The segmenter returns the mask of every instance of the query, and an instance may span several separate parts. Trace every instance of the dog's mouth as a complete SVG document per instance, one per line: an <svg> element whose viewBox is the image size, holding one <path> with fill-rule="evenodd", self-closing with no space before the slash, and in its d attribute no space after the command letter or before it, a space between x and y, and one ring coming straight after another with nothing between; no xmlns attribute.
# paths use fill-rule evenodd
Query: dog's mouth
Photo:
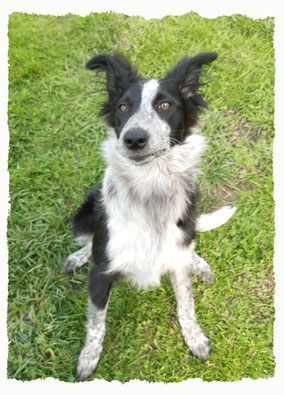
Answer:
<svg viewBox="0 0 284 395"><path fill-rule="evenodd" d="M142 155L136 155L129 157L128 157L132 163L139 166L139 165L143 165L148 163L164 154L166 151L166 149L161 149L163 150L156 151L146 155L140 156Z"/></svg>

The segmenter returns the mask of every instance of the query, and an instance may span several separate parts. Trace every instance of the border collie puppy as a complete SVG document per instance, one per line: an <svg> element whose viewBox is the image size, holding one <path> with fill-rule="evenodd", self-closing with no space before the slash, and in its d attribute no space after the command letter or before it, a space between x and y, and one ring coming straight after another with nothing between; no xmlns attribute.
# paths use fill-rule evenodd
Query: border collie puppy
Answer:
<svg viewBox="0 0 284 395"><path fill-rule="evenodd" d="M165 78L144 80L125 58L118 54L113 56L106 54L97 55L86 63L87 69L105 72L108 100L103 104L100 114L104 116L109 127L109 134L102 146L103 155L107 166L102 184L95 187L73 219L73 230L77 239L84 247L67 258L63 264L63 272L69 272L82 266L93 255L94 263L89 276L89 298L86 342L80 354L77 365L77 380L84 380L94 372L100 357L105 331L105 321L111 286L119 278L124 277L133 284L143 288L159 285L161 276L168 272L177 300L177 313L185 342L193 355L202 360L206 360L210 350L209 342L196 321L191 280L192 273L201 276L205 282L210 283L213 277L210 267L195 251L195 231L206 231L222 225L233 215L235 208L225 207L211 214L197 216L196 205L199 198L197 178L199 173L198 165L205 146L204 138L194 131L200 109L207 106L201 96L197 93L202 66L216 59L216 52L199 53L193 58L186 57L166 74Z"/></svg>

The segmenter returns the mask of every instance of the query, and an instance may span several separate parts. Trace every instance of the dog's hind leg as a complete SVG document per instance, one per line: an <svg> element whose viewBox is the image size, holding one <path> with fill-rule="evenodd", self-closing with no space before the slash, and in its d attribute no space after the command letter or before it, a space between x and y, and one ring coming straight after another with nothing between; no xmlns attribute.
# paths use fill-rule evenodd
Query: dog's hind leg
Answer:
<svg viewBox="0 0 284 395"><path fill-rule="evenodd" d="M115 275L104 274L102 266L94 266L90 272L89 283L89 293L88 318L86 340L78 359L77 364L76 378L79 380L84 380L93 374L98 364L101 352L103 348L102 345L105 333L105 321L111 286L116 277Z"/></svg>
<svg viewBox="0 0 284 395"><path fill-rule="evenodd" d="M70 255L66 258L62 265L62 271L67 273L79 268L87 263L92 253L92 242L95 232L95 230L100 228L102 214L101 197L101 184L99 184L90 192L82 205L73 217L72 222L73 232L75 236L76 240L79 245L84 245L84 247Z"/></svg>
<svg viewBox="0 0 284 395"><path fill-rule="evenodd" d="M88 262L88 261L92 254L92 242L90 241L82 248L71 254L63 261L62 266L62 271L66 273L68 273L73 272L73 271L78 269Z"/></svg>
<svg viewBox="0 0 284 395"><path fill-rule="evenodd" d="M176 296L177 304L177 312L184 339L192 354L201 360L206 360L208 357L210 349L208 338L204 334L198 324L195 315L194 301L190 271L190 269L183 266L170 273L170 278Z"/></svg>
<svg viewBox="0 0 284 395"><path fill-rule="evenodd" d="M193 256L193 257L190 268L192 274L194 274L202 278L203 282L208 283L208 284L212 283L214 276L212 271L208 263L194 251L192 252Z"/></svg>

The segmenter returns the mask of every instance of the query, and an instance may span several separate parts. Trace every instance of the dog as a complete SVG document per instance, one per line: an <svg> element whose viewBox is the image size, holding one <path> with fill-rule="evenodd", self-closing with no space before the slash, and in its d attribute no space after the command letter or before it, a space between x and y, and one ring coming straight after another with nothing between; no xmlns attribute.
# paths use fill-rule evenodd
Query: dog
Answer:
<svg viewBox="0 0 284 395"><path fill-rule="evenodd" d="M205 138L196 132L199 112L207 105L198 91L202 68L218 57L213 51L184 58L161 79L144 79L125 57L117 53L113 55L101 54L95 56L86 63L87 69L106 73L107 100L103 104L99 115L104 116L109 129L108 136L102 145L102 152L107 166L102 183L94 188L73 218L73 229L76 239L83 247L68 257L63 263L63 272L71 272L85 264L92 255L94 263L89 275L88 318L86 340L77 362L76 378L83 381L94 373L100 357L105 331L105 320L111 287L119 278L125 278L133 285L143 288L158 286L162 275L168 273L176 296L178 317L185 342L192 354L203 361L207 360L210 349L209 341L198 325L195 313L191 278L193 274L200 276L206 284L212 282L213 274L208 263L195 252L195 240L196 232L208 231L224 224L235 213L235 208L226 206L210 214L197 215L196 205L200 197L198 185L199 163L205 147Z"/></svg>

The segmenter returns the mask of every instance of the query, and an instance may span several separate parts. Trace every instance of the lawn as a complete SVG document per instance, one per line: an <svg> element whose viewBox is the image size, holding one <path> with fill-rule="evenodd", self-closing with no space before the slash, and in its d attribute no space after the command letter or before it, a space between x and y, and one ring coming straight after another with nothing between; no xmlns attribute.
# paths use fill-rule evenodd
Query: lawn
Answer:
<svg viewBox="0 0 284 395"><path fill-rule="evenodd" d="M142 292L122 282L113 289L107 317L107 329L102 356L96 372L90 379L99 378L124 382L135 379L157 382L175 382L198 377L206 381L235 381L247 377L255 379L272 377L274 372L273 337L274 305L274 274L273 269L274 215L272 160L274 129L274 78L273 19L254 20L242 15L223 16L215 19L204 18L195 13L152 20L112 13L92 14L82 17L69 14L61 17L13 13L9 19L9 120L10 142L9 160L11 211L8 222L9 268L8 327L9 342L8 378L23 380L51 377L74 383L75 362L85 338L88 266L70 277L61 273L61 261L77 248L70 230L70 217L79 206L85 193L102 179L104 166L100 153L100 144L107 132L103 119L96 116L105 94L95 86L96 77L84 68L85 62L95 54L117 50L130 57L144 76L159 78L183 56L205 51L216 51L220 56L207 70L201 89L210 107L202 116L202 134L208 137L208 149L203 158L200 181L203 198L200 210L207 211L225 204L235 204L238 210L233 219L221 228L197 236L198 253L208 261L215 275L214 283L208 286L195 279L194 288L197 316L200 325L210 339L212 349L208 360L204 363L192 356L184 343L177 318L175 298L168 277L163 278L161 287Z"/></svg>

